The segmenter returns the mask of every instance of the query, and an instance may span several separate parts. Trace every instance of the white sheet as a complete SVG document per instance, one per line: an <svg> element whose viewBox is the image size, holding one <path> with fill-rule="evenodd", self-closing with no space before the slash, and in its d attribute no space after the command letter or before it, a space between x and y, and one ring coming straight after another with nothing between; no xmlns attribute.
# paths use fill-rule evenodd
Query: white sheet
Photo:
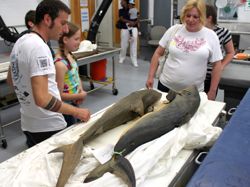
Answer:
<svg viewBox="0 0 250 187"><path fill-rule="evenodd" d="M176 170L173 168L179 164L172 161L181 153L182 157L189 153L184 149L191 149L213 144L221 132L220 127L213 127L212 124L219 113L224 107L223 103L208 101L205 94L201 92L201 103L197 112L189 122L181 127L175 129L161 137L145 144L139 147L127 156L133 166L136 176L137 186L142 187L163 184L165 187L175 175ZM89 123L75 126L35 146L12 158L0 164L0 187L23 187L32 186L54 187L58 178L62 161L62 153L46 154L60 144L68 143L74 141L78 135L85 131L95 120L101 116L101 111L91 119ZM132 124L132 122L114 129L98 137L83 148L83 152L81 160L78 166L66 185L66 187L85 187L89 186L93 187L108 186L126 186L123 181L112 174L108 173L98 180L86 184L82 182L88 173L98 165L98 161L93 154L93 150L101 158L102 162L111 156L113 146L127 127Z"/></svg>

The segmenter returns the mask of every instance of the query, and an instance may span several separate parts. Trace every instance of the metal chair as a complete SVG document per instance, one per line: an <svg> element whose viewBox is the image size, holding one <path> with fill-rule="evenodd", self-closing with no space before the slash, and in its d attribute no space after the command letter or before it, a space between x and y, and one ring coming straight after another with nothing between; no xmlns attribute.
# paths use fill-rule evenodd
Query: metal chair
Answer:
<svg viewBox="0 0 250 187"><path fill-rule="evenodd" d="M16 42L19 37L19 34L15 27L7 27L1 16L0 17L0 37L4 39L5 42L14 43Z"/></svg>
<svg viewBox="0 0 250 187"><path fill-rule="evenodd" d="M157 25L155 27L154 25L151 29L150 34L150 40L148 42L149 45L153 46L157 46L159 45L159 41L162 37L166 31L167 30L165 26Z"/></svg>

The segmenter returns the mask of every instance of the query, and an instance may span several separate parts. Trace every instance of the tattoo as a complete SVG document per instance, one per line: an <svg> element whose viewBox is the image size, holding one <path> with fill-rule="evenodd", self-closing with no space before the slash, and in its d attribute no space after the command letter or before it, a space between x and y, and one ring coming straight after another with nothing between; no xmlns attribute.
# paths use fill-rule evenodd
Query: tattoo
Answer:
<svg viewBox="0 0 250 187"><path fill-rule="evenodd" d="M49 110L55 112L57 112L60 108L62 104L62 102L53 96L52 97L50 101L46 107L44 107L44 109Z"/></svg>

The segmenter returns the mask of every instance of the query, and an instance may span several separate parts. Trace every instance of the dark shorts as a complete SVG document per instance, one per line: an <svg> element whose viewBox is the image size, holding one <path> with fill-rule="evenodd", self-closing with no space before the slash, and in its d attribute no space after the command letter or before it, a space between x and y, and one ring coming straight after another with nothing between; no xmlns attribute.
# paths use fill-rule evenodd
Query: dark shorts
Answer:
<svg viewBox="0 0 250 187"><path fill-rule="evenodd" d="M68 127L80 121L71 115L63 115L64 118L67 124L67 128Z"/></svg>
<svg viewBox="0 0 250 187"><path fill-rule="evenodd" d="M162 84L159 79L157 89L163 92L167 92L168 93L170 89Z"/></svg>
<svg viewBox="0 0 250 187"><path fill-rule="evenodd" d="M71 115L67 115L63 114L65 120L67 124L67 128L68 127L78 122L80 122L80 120L76 118ZM75 103L71 102L66 102L69 104L73 106L78 107Z"/></svg>
<svg viewBox="0 0 250 187"><path fill-rule="evenodd" d="M23 131L27 139L26 143L29 148L49 138L53 135L61 131L62 130L57 130L59 131L55 131L41 132L37 132L35 133L27 131Z"/></svg>
<svg viewBox="0 0 250 187"><path fill-rule="evenodd" d="M208 78L207 76L206 79L204 82L204 92L207 93L208 93L210 88L211 82L211 77ZM217 96L218 91L218 87L217 86L216 94Z"/></svg>

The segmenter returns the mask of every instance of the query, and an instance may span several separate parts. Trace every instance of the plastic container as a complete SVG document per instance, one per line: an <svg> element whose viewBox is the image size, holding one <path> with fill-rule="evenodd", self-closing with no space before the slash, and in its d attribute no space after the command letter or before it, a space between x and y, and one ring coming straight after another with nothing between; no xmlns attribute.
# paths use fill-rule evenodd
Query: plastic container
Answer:
<svg viewBox="0 0 250 187"><path fill-rule="evenodd" d="M90 68L90 74L92 79L94 80L101 81L105 81L106 79L106 67L107 61L108 60L104 59L93 63L91 63Z"/></svg>
<svg viewBox="0 0 250 187"><path fill-rule="evenodd" d="M245 60L250 58L250 54L242 53L238 53L233 57L236 59L241 60Z"/></svg>

